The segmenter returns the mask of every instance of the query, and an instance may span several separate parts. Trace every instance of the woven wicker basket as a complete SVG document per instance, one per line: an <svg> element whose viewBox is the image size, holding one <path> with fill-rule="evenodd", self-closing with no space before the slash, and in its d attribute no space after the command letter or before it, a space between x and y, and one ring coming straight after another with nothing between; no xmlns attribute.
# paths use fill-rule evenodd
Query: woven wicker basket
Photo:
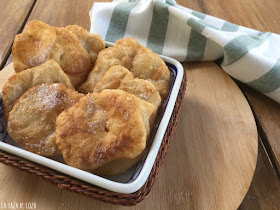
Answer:
<svg viewBox="0 0 280 210"><path fill-rule="evenodd" d="M103 189L79 180L75 178L65 175L56 171L34 163L28 160L18 157L0 150L0 162L1 162L7 165L15 167L21 170L37 176L61 188L84 195L91 198L114 204L123 205L129 206L138 204L142 201L147 197L151 190L156 178L159 173L160 167L167 152L168 151L171 139L178 121L179 114L186 87L186 77L185 72L183 79L176 101L174 109L167 128L159 151L157 157L150 174L146 182L141 189L134 193L128 194L124 194L118 193Z"/></svg>

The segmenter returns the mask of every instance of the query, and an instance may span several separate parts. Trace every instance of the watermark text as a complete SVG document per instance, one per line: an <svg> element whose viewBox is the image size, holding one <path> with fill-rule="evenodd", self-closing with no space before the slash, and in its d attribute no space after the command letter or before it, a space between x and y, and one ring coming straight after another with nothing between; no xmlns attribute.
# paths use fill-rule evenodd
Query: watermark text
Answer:
<svg viewBox="0 0 280 210"><path fill-rule="evenodd" d="M0 209L36 209L37 207L37 206L36 202L0 202Z"/></svg>

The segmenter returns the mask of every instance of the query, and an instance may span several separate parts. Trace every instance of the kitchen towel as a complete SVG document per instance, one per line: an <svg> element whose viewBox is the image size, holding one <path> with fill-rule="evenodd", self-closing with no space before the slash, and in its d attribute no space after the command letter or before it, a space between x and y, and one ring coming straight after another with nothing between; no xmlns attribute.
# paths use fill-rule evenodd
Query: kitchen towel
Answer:
<svg viewBox="0 0 280 210"><path fill-rule="evenodd" d="M94 3L90 12L91 26L91 32L100 34L104 40L111 42L115 42L120 39L127 37L131 37L135 38L143 45L148 47L157 53L171 57L181 62L198 61L211 61L220 60L220 64L224 71L234 78L250 86L271 98L280 103L280 35L268 32L264 33L241 26L236 25L215 17L194 11L179 5L173 0L116 0L112 2L106 2Z"/></svg>

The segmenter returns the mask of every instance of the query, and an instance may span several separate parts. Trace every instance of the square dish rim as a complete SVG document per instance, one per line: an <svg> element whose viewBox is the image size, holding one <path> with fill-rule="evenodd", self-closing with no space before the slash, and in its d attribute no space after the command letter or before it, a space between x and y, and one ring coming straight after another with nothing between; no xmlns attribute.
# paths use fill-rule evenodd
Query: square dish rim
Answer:
<svg viewBox="0 0 280 210"><path fill-rule="evenodd" d="M137 177L131 182L126 183L122 183L110 180L79 169L74 168L65 164L30 152L1 141L0 142L0 149L2 150L42 165L46 167L50 168L62 173L73 177L102 188L109 190L113 192L126 194L133 193L137 191L144 185L148 178L151 172L153 165L155 161L166 130L171 116L172 114L177 97L183 78L184 70L181 64L177 61L171 58L165 56L161 56L165 62L169 63L173 65L177 68L177 74L172 87L166 107L163 115L150 148L141 170ZM106 46L111 46L114 44L106 42Z"/></svg>

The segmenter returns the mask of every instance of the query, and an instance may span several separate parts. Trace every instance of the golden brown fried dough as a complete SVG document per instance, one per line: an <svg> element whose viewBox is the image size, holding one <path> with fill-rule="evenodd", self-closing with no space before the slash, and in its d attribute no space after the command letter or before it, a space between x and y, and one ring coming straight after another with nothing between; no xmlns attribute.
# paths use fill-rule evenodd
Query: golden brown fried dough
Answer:
<svg viewBox="0 0 280 210"><path fill-rule="evenodd" d="M160 94L163 100L165 100L168 96L170 88L170 72L166 65L159 55L153 53L150 49L146 48L142 47L144 48L140 48L138 52L134 58L132 63L132 67L130 70L133 74L136 77L140 79L144 79L152 83L156 88Z"/></svg>
<svg viewBox="0 0 280 210"><path fill-rule="evenodd" d="M109 69L99 81L95 86L93 91L96 92L100 92L105 89L120 89L132 94L133 94L139 98L148 102L154 105L155 107L154 111L152 115L150 125L152 126L157 113L157 111L161 103L161 98L158 91L157 90L154 85L146 80L135 78L134 77L132 73L127 69L120 65L116 65L118 66L113 66L109 68Z"/></svg>
<svg viewBox="0 0 280 210"><path fill-rule="evenodd" d="M114 47L110 47L101 51L99 54L94 67L90 73L87 80L78 88L79 91L85 93L92 92L96 84L103 76L107 72L111 66L117 65L121 65L125 67L131 71L136 78L147 80L153 84L156 88L161 96L163 100L167 98L169 92L170 86L170 72L164 62L160 57L160 56L154 53L149 49L139 44L135 39L131 38L125 38L117 41Z"/></svg>
<svg viewBox="0 0 280 210"><path fill-rule="evenodd" d="M28 23L22 33L16 36L13 46L12 51L14 68L17 73L24 70L41 64L50 59L54 60L61 66L62 70L66 73L74 87L78 87L86 78L90 70L91 64L90 56L79 40L77 36L69 30L64 28L58 28L50 26L48 24L35 20Z"/></svg>
<svg viewBox="0 0 280 210"><path fill-rule="evenodd" d="M102 39L100 35L91 33L86 30L82 27L75 25L70 25L65 28L71 30L79 39L84 47L88 52L90 56L92 65L93 66L97 58L98 53L105 48L105 43L103 39Z"/></svg>
<svg viewBox="0 0 280 210"><path fill-rule="evenodd" d="M53 60L49 60L44 63L38 66L23 71L15 74L8 79L4 86L2 90L2 94L3 102L5 110L5 116L7 120L9 113L12 109L17 100L30 88L39 84L46 83L64 83L66 87L74 89L68 77L62 70L58 64Z"/></svg>
<svg viewBox="0 0 280 210"><path fill-rule="evenodd" d="M68 89L63 83L56 84L44 83L31 88L20 97L9 114L8 123L8 127L7 129L10 136L18 143L29 151L44 156L51 156L59 154L56 144L56 139L55 124L57 116L64 110L74 105L83 95L78 93L72 89Z"/></svg>
<svg viewBox="0 0 280 210"><path fill-rule="evenodd" d="M149 119L154 109L154 105L144 101L129 93L119 90L104 90L100 93L91 93L81 98L77 104L61 113L56 120L56 142L67 164L80 169L91 171L111 162L111 161L123 159L134 159L142 153L146 146L146 141L150 132Z"/></svg>
<svg viewBox="0 0 280 210"><path fill-rule="evenodd" d="M106 176L113 176L121 174L125 172L137 163L145 156L146 152L146 150L145 149L142 153L135 158L133 159L122 159L114 160L109 163L98 168L92 171L94 174Z"/></svg>

